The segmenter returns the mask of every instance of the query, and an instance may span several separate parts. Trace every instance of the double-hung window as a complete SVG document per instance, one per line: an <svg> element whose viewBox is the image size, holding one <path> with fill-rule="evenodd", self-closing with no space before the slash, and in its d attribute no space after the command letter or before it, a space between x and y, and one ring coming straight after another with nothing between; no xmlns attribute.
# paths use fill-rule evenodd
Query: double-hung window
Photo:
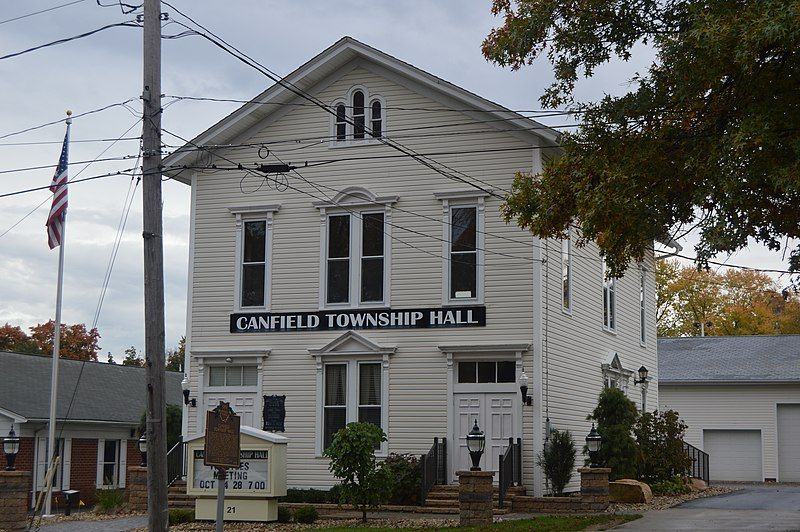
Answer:
<svg viewBox="0 0 800 532"><path fill-rule="evenodd" d="M645 345L646 341L646 314L645 291L645 276L646 270L642 265L639 272L639 287L640 319L640 341L641 345Z"/></svg>
<svg viewBox="0 0 800 532"><path fill-rule="evenodd" d="M561 241L562 282L562 310L566 313L571 313L572 307L572 250L571 239L568 233L566 238Z"/></svg>
<svg viewBox="0 0 800 532"><path fill-rule="evenodd" d="M602 260L602 276L603 298L603 328L608 331L616 331L616 303L615 299L616 291L616 278L608 278L605 260Z"/></svg>
<svg viewBox="0 0 800 532"><path fill-rule="evenodd" d="M471 192L433 193L443 204L444 217L443 222L444 231L443 246L443 300L445 304L466 304L483 303L484 249L484 196Z"/></svg>
<svg viewBox="0 0 800 532"><path fill-rule="evenodd" d="M377 306L385 303L386 266L385 261L387 243L384 212L354 211L352 212L329 214L327 220L327 240L325 266L325 304L335 306Z"/></svg>
<svg viewBox="0 0 800 532"><path fill-rule="evenodd" d="M386 430L384 425L383 382L383 373L382 362L370 361L348 360L350 361L327 363L324 368L324 398L322 418L323 426L323 448L327 448L332 443L335 433L351 422L364 422L371 423Z"/></svg>
<svg viewBox="0 0 800 532"><path fill-rule="evenodd" d="M119 468L120 442L117 440L104 440L103 445L102 480L103 487L117 487L118 483Z"/></svg>
<svg viewBox="0 0 800 532"><path fill-rule="evenodd" d="M235 308L240 309L267 309L269 305L271 270L271 257L273 214L278 210L279 206L272 205L259 207L239 207L229 208L230 212L236 216L236 226L237 230L236 241L236 285Z"/></svg>

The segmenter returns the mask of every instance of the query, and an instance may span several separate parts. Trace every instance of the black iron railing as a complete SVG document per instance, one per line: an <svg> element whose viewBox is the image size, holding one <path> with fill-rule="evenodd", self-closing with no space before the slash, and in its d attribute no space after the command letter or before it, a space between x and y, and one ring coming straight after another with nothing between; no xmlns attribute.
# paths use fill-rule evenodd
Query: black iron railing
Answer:
<svg viewBox="0 0 800 532"><path fill-rule="evenodd" d="M167 452L167 484L170 485L176 481L186 476L187 470L187 457L186 455L187 445L184 441L179 441Z"/></svg>
<svg viewBox="0 0 800 532"><path fill-rule="evenodd" d="M708 484L710 479L709 474L709 455L703 451L683 441L684 451L692 461L692 463L689 469L689 476L703 480Z"/></svg>
<svg viewBox="0 0 800 532"><path fill-rule="evenodd" d="M431 488L437 484L447 484L447 467L446 463L447 453L447 439L435 437L432 446L427 453L421 455L420 460L421 481L420 486L420 504L424 503Z"/></svg>
<svg viewBox="0 0 800 532"><path fill-rule="evenodd" d="M498 488L499 493L498 498L499 507L503 509L508 489L513 485L521 485L521 440L519 437L515 443L513 438L508 438L509 444L505 451L500 455L498 466L499 473Z"/></svg>

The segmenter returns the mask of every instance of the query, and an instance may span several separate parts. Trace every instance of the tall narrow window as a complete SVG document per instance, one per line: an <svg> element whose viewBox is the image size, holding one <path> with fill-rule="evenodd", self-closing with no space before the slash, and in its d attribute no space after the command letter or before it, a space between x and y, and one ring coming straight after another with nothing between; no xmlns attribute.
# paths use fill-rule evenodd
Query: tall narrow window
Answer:
<svg viewBox="0 0 800 532"><path fill-rule="evenodd" d="M327 289L327 303L347 303L350 299L349 295L350 291L350 214L346 215L329 216L328 231Z"/></svg>
<svg viewBox="0 0 800 532"><path fill-rule="evenodd" d="M352 96L353 118L354 129L353 130L353 139L364 139L365 135L365 99L363 91L355 91Z"/></svg>
<svg viewBox="0 0 800 532"><path fill-rule="evenodd" d="M336 140L341 141L346 140L346 108L344 104L340 104L336 106L336 118L335 122L336 136Z"/></svg>
<svg viewBox="0 0 800 532"><path fill-rule="evenodd" d="M451 211L450 267L450 298L455 299L477 298L477 209L473 207L453 207Z"/></svg>
<svg viewBox="0 0 800 532"><path fill-rule="evenodd" d="M615 311L615 300L616 278L607 278L607 268L604 260L603 259L602 268L603 296L604 316L604 328L611 331L615 330L616 326Z"/></svg>
<svg viewBox="0 0 800 532"><path fill-rule="evenodd" d="M116 487L118 478L119 446L119 442L116 440L105 440L103 452L102 477L102 482L103 486L111 486Z"/></svg>
<svg viewBox="0 0 800 532"><path fill-rule="evenodd" d="M362 215L362 242L361 265L361 302L378 302L383 301L384 255L384 213L371 213Z"/></svg>
<svg viewBox="0 0 800 532"><path fill-rule="evenodd" d="M266 220L244 222L243 230L243 246L241 278L241 307L260 307L265 306L266 245Z"/></svg>
<svg viewBox="0 0 800 532"><path fill-rule="evenodd" d="M566 312L571 312L571 265L571 240L569 234L562 242L562 248L561 252L562 258L562 309Z"/></svg>
<svg viewBox="0 0 800 532"><path fill-rule="evenodd" d="M640 270L640 284L639 291L640 313L640 341L644 346L646 339L646 321L645 288L645 270L642 266Z"/></svg>
<svg viewBox="0 0 800 532"><path fill-rule="evenodd" d="M382 116L382 109L381 102L377 100L374 100L371 105L371 135L376 138L380 138L382 135L382 127L383 123Z"/></svg>
<svg viewBox="0 0 800 532"><path fill-rule="evenodd" d="M347 364L329 364L325 366L325 381L324 388L325 392L323 442L324 448L327 448L331 443L337 431L345 427L347 420Z"/></svg>
<svg viewBox="0 0 800 532"><path fill-rule="evenodd" d="M381 363L361 363L359 366L359 390L358 413L358 421L371 423L381 428Z"/></svg>

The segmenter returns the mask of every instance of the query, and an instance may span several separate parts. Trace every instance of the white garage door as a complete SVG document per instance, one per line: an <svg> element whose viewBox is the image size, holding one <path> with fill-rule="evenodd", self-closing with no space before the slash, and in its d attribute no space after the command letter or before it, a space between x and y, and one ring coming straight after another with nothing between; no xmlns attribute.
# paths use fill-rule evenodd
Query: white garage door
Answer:
<svg viewBox="0 0 800 532"><path fill-rule="evenodd" d="M704 451L709 454L710 479L714 480L763 481L762 472L761 430L704 430Z"/></svg>
<svg viewBox="0 0 800 532"><path fill-rule="evenodd" d="M778 445L778 452L779 482L800 482L800 405L778 405L777 409Z"/></svg>

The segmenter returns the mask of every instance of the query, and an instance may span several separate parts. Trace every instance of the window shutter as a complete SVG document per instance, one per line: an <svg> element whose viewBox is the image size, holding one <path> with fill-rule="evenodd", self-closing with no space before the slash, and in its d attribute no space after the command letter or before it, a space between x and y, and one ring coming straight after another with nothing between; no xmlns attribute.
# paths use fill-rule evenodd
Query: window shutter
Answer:
<svg viewBox="0 0 800 532"><path fill-rule="evenodd" d="M65 490L70 489L71 463L71 438L64 439L62 454L63 467L62 472L62 489Z"/></svg>
<svg viewBox="0 0 800 532"><path fill-rule="evenodd" d="M120 445L119 452L118 482L118 487L123 488L126 486L127 467L126 463L127 459L127 440L120 440L119 445Z"/></svg>
<svg viewBox="0 0 800 532"><path fill-rule="evenodd" d="M97 451L96 474L96 488L100 489L104 485L102 484L103 478L103 467L105 439L97 439Z"/></svg>

